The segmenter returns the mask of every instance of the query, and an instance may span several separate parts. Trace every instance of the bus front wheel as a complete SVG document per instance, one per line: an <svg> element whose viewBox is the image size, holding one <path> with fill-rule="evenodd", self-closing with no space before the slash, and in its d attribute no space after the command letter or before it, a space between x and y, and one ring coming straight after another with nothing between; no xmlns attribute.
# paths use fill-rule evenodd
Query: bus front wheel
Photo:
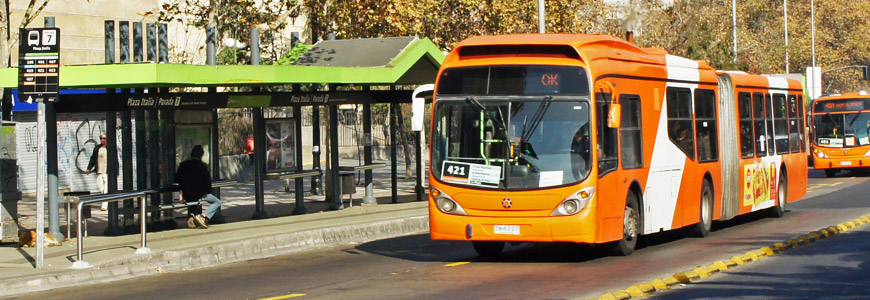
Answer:
<svg viewBox="0 0 870 300"><path fill-rule="evenodd" d="M617 255L626 256L632 253L635 249L639 235L640 229L640 217L638 209L638 202L637 195L633 192L629 192L626 202L626 205L624 213L623 236L616 244L614 251Z"/></svg>
<svg viewBox="0 0 870 300"><path fill-rule="evenodd" d="M497 257L502 251L506 243L500 241L496 242L492 241L472 241L473 248L480 256L487 257Z"/></svg>

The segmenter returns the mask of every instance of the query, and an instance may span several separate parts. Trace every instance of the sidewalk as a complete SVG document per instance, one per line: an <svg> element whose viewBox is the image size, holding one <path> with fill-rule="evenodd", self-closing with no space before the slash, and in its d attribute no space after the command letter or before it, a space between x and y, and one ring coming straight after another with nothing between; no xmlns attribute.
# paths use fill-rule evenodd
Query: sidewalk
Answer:
<svg viewBox="0 0 870 300"><path fill-rule="evenodd" d="M208 229L186 229L186 210L181 209L174 212L179 229L148 233L146 241L151 254L134 254L140 246L140 233L120 236L101 236L107 224L107 213L94 209L88 223L89 236L83 239L83 260L94 267L85 269L70 269L77 256L74 227L71 239L63 242L63 246L45 247L44 268L35 269L36 248L18 248L16 243L5 241L0 244L0 297L51 289L114 281L156 274L201 268L241 261L335 246L361 243L411 234L428 232L428 210L426 201L417 201L414 193L415 179L404 179L404 164L398 164L398 203L391 204L390 167L374 170L374 194L380 204L373 206L359 206L364 193L363 181L359 182L352 207L348 207L348 196L343 197L345 210L329 211L322 195L309 195L310 179L305 181L307 215L291 216L295 201L291 182L291 193L284 193L284 180L264 181L265 210L271 218L260 220L251 220L254 210L254 191L252 182L221 188L222 211L227 223L210 225ZM35 201L26 199L19 202L19 221L24 228L35 229ZM64 212L61 208L61 232L66 233ZM352 165L357 163L343 160L342 164Z"/></svg>

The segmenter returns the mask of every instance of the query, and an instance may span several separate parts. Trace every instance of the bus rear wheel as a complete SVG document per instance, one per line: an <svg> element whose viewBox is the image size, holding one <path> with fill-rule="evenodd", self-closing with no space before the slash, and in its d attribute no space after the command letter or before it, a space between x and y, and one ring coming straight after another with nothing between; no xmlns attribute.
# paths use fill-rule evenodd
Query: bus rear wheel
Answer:
<svg viewBox="0 0 870 300"><path fill-rule="evenodd" d="M784 175L783 171L781 177L780 175L777 194L777 198L776 205L770 208L769 213L769 217L779 218L783 216L785 212L785 208L787 201L787 181Z"/></svg>
<svg viewBox="0 0 870 300"><path fill-rule="evenodd" d="M618 241L614 249L614 251L617 255L626 256L630 254L635 250L640 231L640 217L638 207L638 202L637 195L633 192L629 192L626 202L626 205L624 213L623 230L622 238Z"/></svg>
<svg viewBox="0 0 870 300"><path fill-rule="evenodd" d="M480 256L487 257L495 257L499 256L503 249L506 243L499 241L472 241L473 248Z"/></svg>
<svg viewBox="0 0 870 300"><path fill-rule="evenodd" d="M700 203L700 218L699 223L695 224L691 231L691 235L697 237L704 237L708 236L712 228L713 208L713 194L712 189L708 180L704 180L702 184Z"/></svg>

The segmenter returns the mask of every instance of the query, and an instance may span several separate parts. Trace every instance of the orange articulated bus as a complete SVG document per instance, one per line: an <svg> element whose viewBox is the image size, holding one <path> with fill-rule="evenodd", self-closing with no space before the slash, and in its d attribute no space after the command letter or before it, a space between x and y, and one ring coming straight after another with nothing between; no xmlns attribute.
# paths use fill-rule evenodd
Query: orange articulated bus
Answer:
<svg viewBox="0 0 870 300"><path fill-rule="evenodd" d="M803 127L797 117L802 116L801 86L797 80L714 70L705 63L673 56L660 49L641 49L619 38L599 35L563 34L524 34L474 37L459 43L444 61L436 81L432 119L429 210L431 239L472 241L475 250L484 257L500 254L506 242L540 242L611 243L618 254L628 255L636 248L637 236L681 228L691 229L697 236L707 236L714 220L725 220L744 213L766 209L774 216L782 216L786 202L802 199L806 189L807 166Z"/></svg>
<svg viewBox="0 0 870 300"><path fill-rule="evenodd" d="M811 112L813 160L814 169L824 169L827 177L832 177L840 170L844 170L870 167L870 95L864 92L822 96L813 102Z"/></svg>

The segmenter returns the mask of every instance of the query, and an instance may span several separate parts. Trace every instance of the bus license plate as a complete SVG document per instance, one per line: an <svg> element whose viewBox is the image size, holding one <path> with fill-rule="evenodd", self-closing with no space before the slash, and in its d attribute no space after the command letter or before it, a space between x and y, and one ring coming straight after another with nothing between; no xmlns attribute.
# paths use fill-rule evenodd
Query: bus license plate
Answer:
<svg viewBox="0 0 870 300"><path fill-rule="evenodd" d="M852 165L852 162L850 161L844 161L840 162L840 165L844 166L848 166Z"/></svg>
<svg viewBox="0 0 870 300"><path fill-rule="evenodd" d="M520 235L520 226L516 225L494 225L494 232L495 234L516 235Z"/></svg>

